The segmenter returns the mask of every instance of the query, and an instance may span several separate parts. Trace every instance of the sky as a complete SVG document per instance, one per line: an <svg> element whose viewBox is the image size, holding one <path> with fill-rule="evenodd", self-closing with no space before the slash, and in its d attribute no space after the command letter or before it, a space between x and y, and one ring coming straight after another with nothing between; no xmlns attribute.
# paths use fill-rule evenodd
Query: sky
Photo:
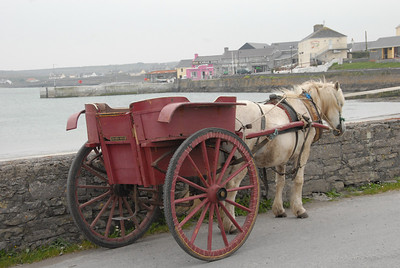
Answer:
<svg viewBox="0 0 400 268"><path fill-rule="evenodd" d="M322 24L347 36L349 42L364 42L366 32L368 41L374 41L381 37L394 36L396 27L400 24L400 0L360 1L352 0L282 0L278 1L262 0L206 0L198 1L176 0L0 0L0 70L23 70L102 65L127 64L139 62L151 63L158 62L170 62L193 58L195 53L201 56L222 54L225 46L234 51L247 42L267 43L295 41L299 41L312 33L314 24Z"/></svg>

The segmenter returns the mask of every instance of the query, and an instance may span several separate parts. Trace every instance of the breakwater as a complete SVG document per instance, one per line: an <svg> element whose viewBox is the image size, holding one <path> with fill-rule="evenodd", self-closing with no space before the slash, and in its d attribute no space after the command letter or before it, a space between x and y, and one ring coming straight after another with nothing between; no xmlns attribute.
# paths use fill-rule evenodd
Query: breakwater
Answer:
<svg viewBox="0 0 400 268"><path fill-rule="evenodd" d="M66 183L68 171L74 156L74 154L21 159L16 161L0 161L0 250L35 248L60 238L75 242L80 241L83 237L74 224L67 210L66 195ZM340 191L346 186L364 184L370 182L379 182L392 181L400 176L400 118L393 119L346 124L347 130L340 138L327 133L312 147L311 155L306 168L303 194L307 196L313 193L327 192L335 189ZM274 189L273 185L274 177L270 172L268 179L270 184L268 198L272 198ZM288 187L286 186L284 196L289 197ZM313 211L308 212L313 218ZM292 181L288 178L287 185Z"/></svg>
<svg viewBox="0 0 400 268"><path fill-rule="evenodd" d="M84 96L95 96L125 94L159 93L166 92L272 92L282 88L289 88L293 86L309 80L321 80L325 79L332 82L339 81L344 93L350 93L382 88L396 87L400 85L400 68L394 69L357 70L351 71L333 71L321 73L281 74L260 74L228 76L215 79L194 81L187 79L181 79L177 80L173 83L151 83L145 82L104 84L94 86L47 87L41 89L40 96L42 98L77 97Z"/></svg>

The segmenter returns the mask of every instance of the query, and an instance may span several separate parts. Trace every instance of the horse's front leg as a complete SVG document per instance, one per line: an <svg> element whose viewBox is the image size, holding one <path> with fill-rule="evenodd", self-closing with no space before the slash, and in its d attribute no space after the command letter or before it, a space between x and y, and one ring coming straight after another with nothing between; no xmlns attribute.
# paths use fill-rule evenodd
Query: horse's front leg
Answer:
<svg viewBox="0 0 400 268"><path fill-rule="evenodd" d="M272 206L272 210L276 218L277 217L287 217L287 215L283 206L283 204L282 195L285 184L285 177L284 172L285 174L286 166L284 165L280 165L275 167L277 172L276 175L276 189L274 201ZM280 173L284 175L282 175L278 174Z"/></svg>
<svg viewBox="0 0 400 268"><path fill-rule="evenodd" d="M299 169L293 182L291 198L290 205L291 203L291 209L294 215L298 218L307 218L308 216L307 212L306 211L303 206L302 199L302 191L304 180L304 166L300 168Z"/></svg>
<svg viewBox="0 0 400 268"><path fill-rule="evenodd" d="M312 138L307 140L305 145L304 150L301 155L295 162L300 161L300 167L297 172L294 180L293 181L292 192L290 202L292 211L294 215L298 218L306 218L309 216L303 206L302 199L302 192L304 181L304 169L309 157L312 140Z"/></svg>

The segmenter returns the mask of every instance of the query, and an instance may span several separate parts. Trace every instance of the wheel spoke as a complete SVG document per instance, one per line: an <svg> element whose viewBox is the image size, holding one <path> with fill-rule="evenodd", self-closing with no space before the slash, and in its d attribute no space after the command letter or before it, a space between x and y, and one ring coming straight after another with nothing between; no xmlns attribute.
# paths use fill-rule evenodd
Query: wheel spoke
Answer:
<svg viewBox="0 0 400 268"><path fill-rule="evenodd" d="M124 237L125 235L125 227L123 211L122 203L123 203L122 197L119 197L118 200L119 209L119 213L121 220L120 220L121 236Z"/></svg>
<svg viewBox="0 0 400 268"><path fill-rule="evenodd" d="M102 180L108 183L108 179L106 178L101 174L93 168L90 166L86 164L84 164L81 166L91 173Z"/></svg>
<svg viewBox="0 0 400 268"><path fill-rule="evenodd" d="M207 194L199 194L201 195L196 195L183 198L175 200L174 199L174 204L177 204L186 202L198 199L207 197Z"/></svg>
<svg viewBox="0 0 400 268"><path fill-rule="evenodd" d="M131 217L130 218L134 224L137 229L141 228L140 227L140 225L137 219L135 214L132 210L132 209L127 200L125 196L123 199L125 206L126 206L129 213Z"/></svg>
<svg viewBox="0 0 400 268"><path fill-rule="evenodd" d="M184 182L189 185L195 188L204 192L208 191L207 190L206 188L202 187L199 185L183 177L178 175L177 180Z"/></svg>
<svg viewBox="0 0 400 268"><path fill-rule="evenodd" d="M228 167L229 166L232 159L237 149L237 146L234 146L232 149L232 150L229 155L219 175L219 177L217 181L217 184L220 184L223 177Z"/></svg>
<svg viewBox="0 0 400 268"><path fill-rule="evenodd" d="M234 205L234 206L243 210L247 212L252 212L252 210L240 204L235 202L228 199L225 200L225 201L230 204Z"/></svg>
<svg viewBox="0 0 400 268"><path fill-rule="evenodd" d="M226 207L221 203L223 202L219 202L219 204L225 213L226 215L236 227L240 232L243 232L243 230L236 220L235 219L229 212Z"/></svg>
<svg viewBox="0 0 400 268"><path fill-rule="evenodd" d="M208 180L210 185L213 184L213 178L211 177L211 173L209 161L208 157L207 148L205 141L205 140L201 142L201 147L203 158L203 162L206 169Z"/></svg>
<svg viewBox="0 0 400 268"><path fill-rule="evenodd" d="M214 182L215 178L216 180L217 172L219 157L219 153L221 142L221 138L217 138L215 146L214 165L213 163L213 172L212 176Z"/></svg>
<svg viewBox="0 0 400 268"><path fill-rule="evenodd" d="M200 204L196 206L196 208L191 211L179 224L179 228L180 227L182 228L197 212L208 202L209 202L208 198L205 198Z"/></svg>
<svg viewBox="0 0 400 268"><path fill-rule="evenodd" d="M230 181L246 168L251 164L248 162L242 166L238 169L232 174L222 183L221 182L221 187L223 187Z"/></svg>
<svg viewBox="0 0 400 268"><path fill-rule="evenodd" d="M203 176L197 165L196 165L194 161L190 155L187 156L187 157L192 165L196 171L200 179L206 187L209 187L209 185Z"/></svg>
<svg viewBox="0 0 400 268"><path fill-rule="evenodd" d="M106 210L108 207L113 198L114 197L110 197L106 203L102 208L101 210L94 220L90 225L91 229L92 228L96 225L97 222Z"/></svg>
<svg viewBox="0 0 400 268"><path fill-rule="evenodd" d="M219 209L218 208L216 204L216 208L215 210L217 218L218 224L221 234L223 241L226 247L229 245L226 234L224 228L222 220Z"/></svg>
<svg viewBox="0 0 400 268"><path fill-rule="evenodd" d="M209 207L210 207L210 202L208 202L202 212L199 218L195 228L192 234L192 236L190 242L193 244L197 236L202 224L204 220Z"/></svg>
<svg viewBox="0 0 400 268"><path fill-rule="evenodd" d="M109 233L111 225L114 212L114 211L116 204L116 199L117 197L115 196L112 201L110 214L109 215L106 227L105 233L105 237L108 237L109 235Z"/></svg>
<svg viewBox="0 0 400 268"><path fill-rule="evenodd" d="M109 189L112 187L108 186L94 185L77 185L77 188L81 188L94 189Z"/></svg>
<svg viewBox="0 0 400 268"><path fill-rule="evenodd" d="M243 190L252 189L256 187L255 185L246 185L248 186L234 187L236 188L227 189L227 192L231 192Z"/></svg>
<svg viewBox="0 0 400 268"><path fill-rule="evenodd" d="M108 191L94 198L93 199L86 202L80 205L79 206L80 210L81 209L98 201L102 199L111 194L111 190Z"/></svg>
<svg viewBox="0 0 400 268"><path fill-rule="evenodd" d="M209 216L209 225L208 230L207 247L208 251L211 251L212 249L212 240L213 222L214 210L216 205L214 204L212 204L210 209Z"/></svg>

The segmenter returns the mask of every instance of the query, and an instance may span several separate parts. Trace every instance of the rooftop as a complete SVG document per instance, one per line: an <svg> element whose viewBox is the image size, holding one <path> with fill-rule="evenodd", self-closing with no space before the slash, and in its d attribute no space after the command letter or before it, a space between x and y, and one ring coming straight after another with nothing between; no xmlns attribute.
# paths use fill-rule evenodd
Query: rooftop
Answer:
<svg viewBox="0 0 400 268"><path fill-rule="evenodd" d="M346 37L346 35L344 35L327 27L324 26L319 29L320 30L315 31L311 34L302 40L302 41L310 39L324 38L337 37Z"/></svg>

